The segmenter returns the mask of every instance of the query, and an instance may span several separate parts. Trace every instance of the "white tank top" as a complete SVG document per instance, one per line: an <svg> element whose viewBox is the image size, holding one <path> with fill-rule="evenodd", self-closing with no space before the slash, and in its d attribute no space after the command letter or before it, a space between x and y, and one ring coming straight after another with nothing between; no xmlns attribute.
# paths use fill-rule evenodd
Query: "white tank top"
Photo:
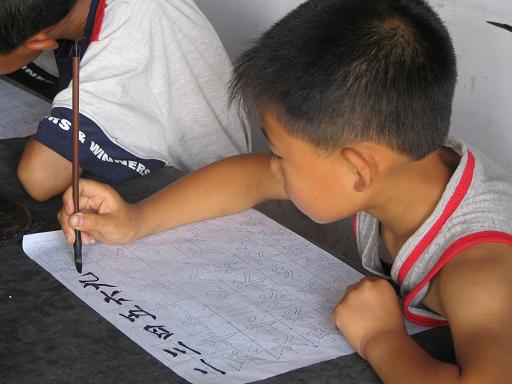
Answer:
<svg viewBox="0 0 512 384"><path fill-rule="evenodd" d="M459 139L451 137L445 145L461 156L460 162L433 213L407 241L400 250L392 266L390 275L385 274L378 252L379 238L379 222L366 212L359 212L354 219L354 229L357 239L358 248L364 267L373 273L392 280L399 285L401 294L404 299L404 311L407 318L416 323L428 326L438 326L447 325L446 319L424 307L421 303L428 291L430 283L435 275L454 257L465 249L483 242L497 242L512 245L512 176L476 150L470 149Z"/></svg>

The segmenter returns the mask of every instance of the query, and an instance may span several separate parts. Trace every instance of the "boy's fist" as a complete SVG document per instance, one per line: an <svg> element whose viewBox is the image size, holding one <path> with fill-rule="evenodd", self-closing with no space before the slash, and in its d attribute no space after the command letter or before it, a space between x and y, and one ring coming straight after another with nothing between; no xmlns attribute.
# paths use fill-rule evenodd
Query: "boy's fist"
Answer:
<svg viewBox="0 0 512 384"><path fill-rule="evenodd" d="M384 279L365 277L359 282L347 288L344 296L333 312L333 318L335 323L338 328L360 356L366 358L365 351L374 339L381 335L391 332L397 332L400 334L406 334L406 332L399 302L395 292L390 283Z"/></svg>
<svg viewBox="0 0 512 384"><path fill-rule="evenodd" d="M126 203L118 193L110 186L89 180L81 179L79 183L79 196L80 212L73 215L74 209L71 186L66 190L63 196L63 207L58 214L58 218L68 242L72 244L75 239L74 229L82 231L82 240L84 244L91 244L97 240L107 244L125 244L134 241L137 237L138 211L136 206Z"/></svg>

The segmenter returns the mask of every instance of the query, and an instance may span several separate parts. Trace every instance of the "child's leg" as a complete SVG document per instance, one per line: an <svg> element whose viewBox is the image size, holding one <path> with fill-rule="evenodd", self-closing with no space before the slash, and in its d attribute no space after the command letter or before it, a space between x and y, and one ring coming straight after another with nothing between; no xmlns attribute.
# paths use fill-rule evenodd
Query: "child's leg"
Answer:
<svg viewBox="0 0 512 384"><path fill-rule="evenodd" d="M22 155L18 168L18 177L21 183L29 195L36 200L41 201L45 201L64 191L72 182L72 163L46 146L31 138Z"/></svg>
<svg viewBox="0 0 512 384"><path fill-rule="evenodd" d="M52 116L48 116L40 122L37 133L27 145L18 166L18 178L29 195L36 200L44 201L64 191L72 182L72 148L71 109L58 107L52 110ZM142 158L130 153L115 142L94 122L84 115L80 115L79 147L80 165L82 169L116 184L123 183L133 177L146 175L161 168L167 164L162 160Z"/></svg>

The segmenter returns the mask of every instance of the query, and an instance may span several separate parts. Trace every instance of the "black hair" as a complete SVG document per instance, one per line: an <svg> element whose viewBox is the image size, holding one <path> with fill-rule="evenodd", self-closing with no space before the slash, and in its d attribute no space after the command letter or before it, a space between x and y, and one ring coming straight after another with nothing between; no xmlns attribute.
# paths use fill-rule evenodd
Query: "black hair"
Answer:
<svg viewBox="0 0 512 384"><path fill-rule="evenodd" d="M28 39L44 29L58 23L68 15L78 0L2 0L0 3L0 53L7 54L22 45Z"/></svg>
<svg viewBox="0 0 512 384"><path fill-rule="evenodd" d="M442 146L449 132L453 96L457 78L456 59L448 31L438 16L424 0L310 0L300 6L276 24L258 40L255 46L241 55L235 64L234 76L230 86L230 102L238 101L241 106L261 112L270 106L275 110L288 133L304 139L321 149L331 150L350 143L368 141L385 145L414 159L420 159Z"/></svg>

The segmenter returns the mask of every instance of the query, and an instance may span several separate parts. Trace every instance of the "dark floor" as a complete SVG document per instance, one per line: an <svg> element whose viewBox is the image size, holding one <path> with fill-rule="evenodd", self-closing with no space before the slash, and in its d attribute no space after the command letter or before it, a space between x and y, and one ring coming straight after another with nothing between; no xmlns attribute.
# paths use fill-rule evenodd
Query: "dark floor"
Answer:
<svg viewBox="0 0 512 384"><path fill-rule="evenodd" d="M23 254L20 241L0 246L0 373L2 383L102 383L182 383L186 382L149 355L66 289L49 274ZM362 272L352 236L352 220L324 226L314 224L287 202L275 202L262 205L258 209L282 224L325 249ZM29 209L34 219L30 231L36 232L59 229L56 214L60 207L60 197L45 203L34 202L24 193L15 175L16 166L26 139L0 140L0 194L19 201ZM366 363L355 354L294 371L262 382L267 384L274 383L375 383L379 381ZM170 167L155 174L132 181L116 189L129 201L137 201L180 177L182 173ZM454 356L447 328L426 331L414 337L434 356L445 361L453 361Z"/></svg>

